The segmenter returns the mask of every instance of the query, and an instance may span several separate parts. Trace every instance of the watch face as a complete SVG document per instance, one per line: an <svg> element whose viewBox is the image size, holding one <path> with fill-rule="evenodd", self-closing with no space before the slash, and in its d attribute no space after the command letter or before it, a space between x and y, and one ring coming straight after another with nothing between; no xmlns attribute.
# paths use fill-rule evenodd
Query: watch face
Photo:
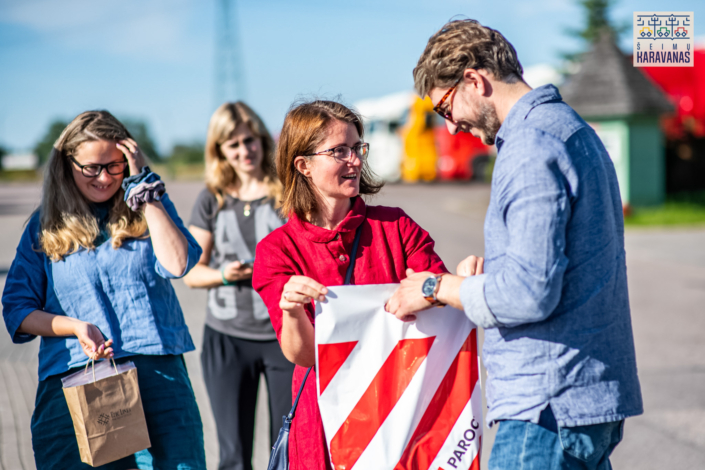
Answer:
<svg viewBox="0 0 705 470"><path fill-rule="evenodd" d="M422 286L422 292L425 298L426 297L432 297L436 287L437 281L435 277L429 277L429 278L425 280Z"/></svg>

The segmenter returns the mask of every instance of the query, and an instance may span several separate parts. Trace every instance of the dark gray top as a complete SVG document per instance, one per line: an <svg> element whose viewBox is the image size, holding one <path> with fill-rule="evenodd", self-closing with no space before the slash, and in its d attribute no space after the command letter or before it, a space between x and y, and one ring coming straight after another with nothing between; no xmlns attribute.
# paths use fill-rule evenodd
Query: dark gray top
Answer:
<svg viewBox="0 0 705 470"><path fill-rule="evenodd" d="M254 257L256 244L271 232L285 223L273 205L274 201L268 198L263 198L253 201L243 201L225 194L225 204L219 212L216 198L209 190L203 189L197 198L190 220L190 224L209 231L213 234L213 245L209 267L220 270L223 266L233 261L250 259ZM252 287L251 279L236 282L231 285L209 288L206 317L206 324L215 330L228 335L246 339L259 340L274 340L276 336L271 324L266 306Z"/></svg>

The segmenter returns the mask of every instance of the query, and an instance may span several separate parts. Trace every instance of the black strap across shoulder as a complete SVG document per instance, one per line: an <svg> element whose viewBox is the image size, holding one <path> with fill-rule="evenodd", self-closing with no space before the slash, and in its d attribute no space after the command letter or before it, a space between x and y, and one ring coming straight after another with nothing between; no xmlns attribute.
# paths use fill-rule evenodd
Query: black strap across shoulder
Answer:
<svg viewBox="0 0 705 470"><path fill-rule="evenodd" d="M356 255L363 225L362 222L358 228L357 228L350 256L350 263L345 276L344 285L349 285L353 273L356 260ZM312 369L312 366L307 371L298 392L292 408L286 419L289 423L293 420L300 396L302 392L308 376Z"/></svg>

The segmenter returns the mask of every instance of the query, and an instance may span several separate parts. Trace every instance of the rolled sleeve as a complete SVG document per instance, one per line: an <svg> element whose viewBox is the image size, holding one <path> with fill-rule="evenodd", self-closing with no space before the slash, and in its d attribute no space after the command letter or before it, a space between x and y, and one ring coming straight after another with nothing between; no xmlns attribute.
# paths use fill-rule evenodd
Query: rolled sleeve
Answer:
<svg viewBox="0 0 705 470"><path fill-rule="evenodd" d="M202 249L195 239L185 227L168 195L163 194L161 201L167 212L177 227L183 234L187 240L188 248L187 261L186 266L183 272L177 275L169 272L159 261L155 255L155 270L157 274L166 279L177 279L186 275L200 259L202 253Z"/></svg>
<svg viewBox="0 0 705 470"><path fill-rule="evenodd" d="M3 317L8 331L14 343L24 343L32 340L37 336L17 332L21 324L28 315L34 311L43 309L46 301L47 278L44 263L46 257L42 252L34 249L37 244L36 236L38 225L38 217L34 216L29 222L23 234L14 259L7 276L2 298L3 310Z"/></svg>
<svg viewBox="0 0 705 470"><path fill-rule="evenodd" d="M467 277L462 283L459 291L460 299L467 317L478 326L485 328L493 328L503 326L491 311L486 301L484 291L485 283L487 275L480 275Z"/></svg>

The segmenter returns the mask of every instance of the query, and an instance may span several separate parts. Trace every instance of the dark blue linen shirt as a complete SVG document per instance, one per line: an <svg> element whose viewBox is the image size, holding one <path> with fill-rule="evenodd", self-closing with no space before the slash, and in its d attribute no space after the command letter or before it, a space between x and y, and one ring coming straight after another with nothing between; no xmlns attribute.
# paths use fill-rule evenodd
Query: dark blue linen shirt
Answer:
<svg viewBox="0 0 705 470"><path fill-rule="evenodd" d="M152 238L126 239L120 248L114 250L109 239L92 250L81 249L58 262L52 262L39 248L40 221L38 212L32 216L22 235L15 258L8 273L2 299L4 321L14 343L30 342L35 336L16 332L27 315L36 310L75 318L92 323L99 328L105 337L113 340L115 358L139 354L158 355L181 354L195 349L174 290L170 280L184 276L198 261L202 252L199 245L184 226L168 196L164 195L161 201L168 213L188 241L188 258L186 270L178 275L170 274L156 258L152 246ZM76 337L42 337L39 353L39 380L85 364L88 360Z"/></svg>
<svg viewBox="0 0 705 470"><path fill-rule="evenodd" d="M540 412L550 404L559 426L587 425L620 420L644 412L636 364L627 285L622 207L616 174L610 157L593 129L564 102L555 86L547 85L528 92L511 108L495 139L498 151L492 182L491 197L485 221L485 274L465 279L459 293L468 318L485 329L483 360L488 372L487 386L488 423L509 419L538 422Z"/></svg>

